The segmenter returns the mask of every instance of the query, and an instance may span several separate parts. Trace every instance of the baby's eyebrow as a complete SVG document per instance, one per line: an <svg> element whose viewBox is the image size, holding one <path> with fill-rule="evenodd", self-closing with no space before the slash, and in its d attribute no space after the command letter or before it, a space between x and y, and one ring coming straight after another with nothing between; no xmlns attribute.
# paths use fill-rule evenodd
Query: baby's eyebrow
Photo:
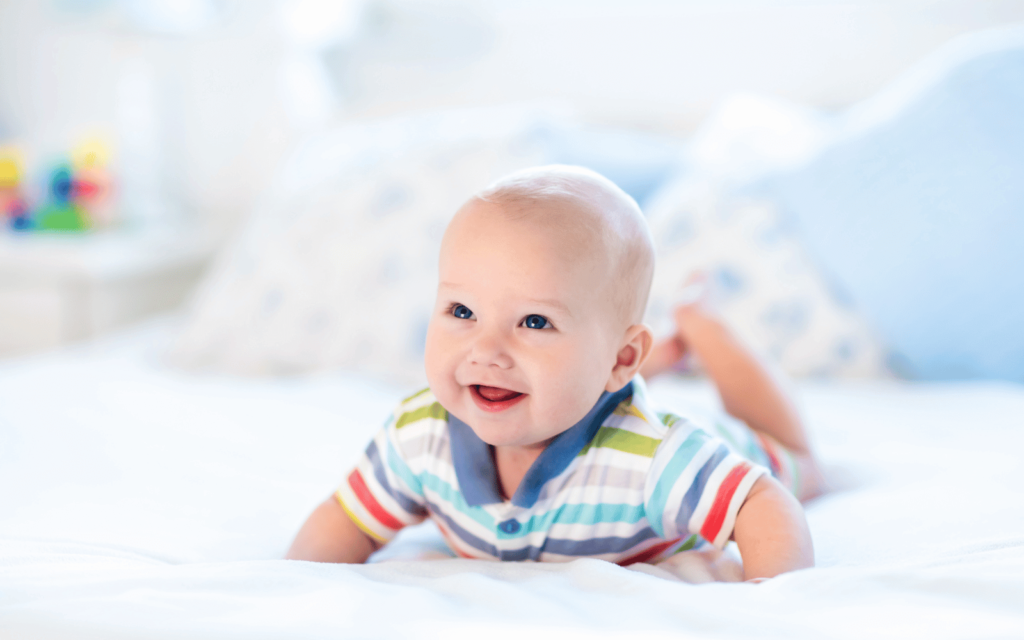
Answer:
<svg viewBox="0 0 1024 640"><path fill-rule="evenodd" d="M545 306L557 309L571 317L573 315L568 306L559 300L550 298L528 298L523 301L532 305ZM439 284L439 289L454 289L457 291L462 288L458 284L442 280Z"/></svg>
<svg viewBox="0 0 1024 640"><path fill-rule="evenodd" d="M527 303L556 308L562 311L572 317L572 313L566 305L560 301L555 299L537 299L531 298L526 300Z"/></svg>

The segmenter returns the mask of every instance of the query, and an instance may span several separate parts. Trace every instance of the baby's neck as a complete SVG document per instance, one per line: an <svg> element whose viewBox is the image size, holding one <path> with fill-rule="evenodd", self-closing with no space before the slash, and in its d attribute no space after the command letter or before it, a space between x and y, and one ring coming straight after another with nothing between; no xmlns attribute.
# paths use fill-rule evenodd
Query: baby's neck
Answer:
<svg viewBox="0 0 1024 640"><path fill-rule="evenodd" d="M529 447L511 446L496 446L492 448L495 469L497 473L500 487L503 496L506 500L510 500L533 463L545 449L546 445Z"/></svg>

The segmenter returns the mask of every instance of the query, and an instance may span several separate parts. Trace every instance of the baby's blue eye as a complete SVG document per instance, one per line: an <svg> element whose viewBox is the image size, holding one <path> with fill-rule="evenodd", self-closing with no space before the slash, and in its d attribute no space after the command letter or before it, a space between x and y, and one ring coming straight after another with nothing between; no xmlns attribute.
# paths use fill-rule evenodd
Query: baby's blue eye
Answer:
<svg viewBox="0 0 1024 640"><path fill-rule="evenodd" d="M524 319L524 326L531 329L543 329L550 326L548 320L543 316L535 314L531 314Z"/></svg>
<svg viewBox="0 0 1024 640"><path fill-rule="evenodd" d="M461 304L457 304L452 307L451 313L456 317L462 319L472 319L473 313L469 308Z"/></svg>

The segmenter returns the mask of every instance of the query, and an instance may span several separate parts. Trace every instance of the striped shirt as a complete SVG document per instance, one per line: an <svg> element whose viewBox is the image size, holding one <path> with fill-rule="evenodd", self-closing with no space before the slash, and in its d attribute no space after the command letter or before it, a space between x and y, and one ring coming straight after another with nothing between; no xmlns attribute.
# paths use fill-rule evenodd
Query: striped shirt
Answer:
<svg viewBox="0 0 1024 640"><path fill-rule="evenodd" d="M490 448L464 423L446 411L427 388L403 401L366 449L366 453L339 488L335 496L356 525L381 544L393 538L401 528L432 517L454 552L463 557L499 560L565 561L581 557L599 558L622 564L655 562L679 551L709 544L722 548L729 541L738 511L755 481L767 469L736 452L736 447L693 422L673 414L654 412L647 400L644 382L638 377L616 394L605 392L592 410L577 424L554 438L530 468L510 500L502 498ZM763 462L768 458L754 446L746 446Z"/></svg>

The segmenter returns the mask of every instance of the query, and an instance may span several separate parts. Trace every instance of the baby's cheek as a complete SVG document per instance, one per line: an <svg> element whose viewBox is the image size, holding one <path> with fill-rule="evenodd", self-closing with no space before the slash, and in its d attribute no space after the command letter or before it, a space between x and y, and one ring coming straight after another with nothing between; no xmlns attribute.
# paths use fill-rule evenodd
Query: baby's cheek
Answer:
<svg viewBox="0 0 1024 640"><path fill-rule="evenodd" d="M437 391L446 384L446 379L452 377L453 372L448 371L451 367L445 356L447 352L441 339L437 335L432 338L429 332L424 355L424 367L428 383L431 388Z"/></svg>
<svg viewBox="0 0 1024 640"><path fill-rule="evenodd" d="M582 372L568 373L556 380L551 380L548 387L552 392L549 397L550 405L546 408L548 417L563 428L569 428L585 416L600 396L602 389L597 389Z"/></svg>

